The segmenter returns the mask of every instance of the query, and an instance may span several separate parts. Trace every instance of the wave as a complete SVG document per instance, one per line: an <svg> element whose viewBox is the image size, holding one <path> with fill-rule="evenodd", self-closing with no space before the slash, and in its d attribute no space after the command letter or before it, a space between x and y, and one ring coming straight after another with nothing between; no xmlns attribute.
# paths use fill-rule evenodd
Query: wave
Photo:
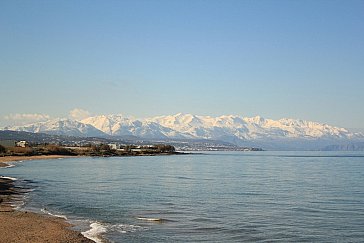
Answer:
<svg viewBox="0 0 364 243"><path fill-rule="evenodd" d="M55 214L51 213L51 212L44 208L42 208L41 211L42 212L51 216L59 218L62 218L66 220L68 219L67 217L63 215Z"/></svg>
<svg viewBox="0 0 364 243"><path fill-rule="evenodd" d="M15 164L3 163L7 165L6 166L2 168L8 168L15 167Z"/></svg>
<svg viewBox="0 0 364 243"><path fill-rule="evenodd" d="M14 181L16 181L18 179L16 178L4 176L0 176L0 179L8 179Z"/></svg>
<svg viewBox="0 0 364 243"><path fill-rule="evenodd" d="M147 230L149 228L136 225L128 224L113 224L101 223L97 221L93 221L90 225L90 229L86 231L82 232L81 232L83 236L96 242L96 243L100 243L104 241L102 235L106 233L114 232L118 232L123 234L136 232L139 231L143 230Z"/></svg>
<svg viewBox="0 0 364 243"><path fill-rule="evenodd" d="M102 238L101 240L100 235L106 232L107 230L105 226L98 222L94 222L90 224L90 229L84 232L81 232L83 236L84 236L87 238L92 240L97 243L102 243Z"/></svg>
<svg viewBox="0 0 364 243"><path fill-rule="evenodd" d="M11 194L11 199L8 204L16 210L21 210L26 203L28 197L28 193L34 191L34 188L30 188L23 184L26 182L24 180L8 176L0 176L0 179L10 180L14 183L15 187L15 189L13 189L13 194Z"/></svg>
<svg viewBox="0 0 364 243"><path fill-rule="evenodd" d="M136 217L136 219L146 221L160 223L168 222L169 221L173 221L171 220L160 218L156 218L140 217Z"/></svg>
<svg viewBox="0 0 364 243"><path fill-rule="evenodd" d="M15 167L17 163L21 163L25 161L22 160L18 160L20 161L16 161L4 162L2 162L8 166L2 167L3 168L8 168Z"/></svg>
<svg viewBox="0 0 364 243"><path fill-rule="evenodd" d="M10 204L11 208L12 207L16 210L21 210L22 208L25 204L25 202L23 201L17 201Z"/></svg>
<svg viewBox="0 0 364 243"><path fill-rule="evenodd" d="M83 221L88 222L89 226L89 229L80 233L87 238L97 243L101 243L104 242L104 241L101 236L103 234L110 230L107 228L111 228L110 227L99 222L95 221L91 222L91 224L89 220L80 220L80 221L73 219L70 220L64 215L53 213L49 211L45 208L42 208L41 211L43 213L50 215L50 216L64 219L73 224L78 221L78 222L82 222Z"/></svg>
<svg viewBox="0 0 364 243"><path fill-rule="evenodd" d="M138 231L147 229L147 228L140 226L136 225L124 224L115 224L107 227L108 230L112 231L116 231L124 234L126 233L130 233Z"/></svg>

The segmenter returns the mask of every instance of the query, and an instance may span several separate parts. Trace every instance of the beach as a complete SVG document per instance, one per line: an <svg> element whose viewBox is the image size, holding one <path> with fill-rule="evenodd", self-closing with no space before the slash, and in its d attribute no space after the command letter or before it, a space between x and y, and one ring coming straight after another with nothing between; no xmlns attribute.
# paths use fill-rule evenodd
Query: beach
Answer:
<svg viewBox="0 0 364 243"><path fill-rule="evenodd" d="M11 203L14 200L22 193L20 188L15 187L13 179L8 177L0 177L0 242L70 242L74 243L83 242L93 242L93 241L85 237L79 232L70 229L71 225L63 219L34 213L25 211L21 211L15 210ZM37 159L51 159L62 158L66 156L10 156L8 157L0 157L0 167L8 166L7 162Z"/></svg>
<svg viewBox="0 0 364 243"><path fill-rule="evenodd" d="M0 157L0 167L6 167L10 165L8 163L20 161L31 160L38 160L51 159L64 158L71 157L73 156L55 155L37 155L33 156L8 156Z"/></svg>

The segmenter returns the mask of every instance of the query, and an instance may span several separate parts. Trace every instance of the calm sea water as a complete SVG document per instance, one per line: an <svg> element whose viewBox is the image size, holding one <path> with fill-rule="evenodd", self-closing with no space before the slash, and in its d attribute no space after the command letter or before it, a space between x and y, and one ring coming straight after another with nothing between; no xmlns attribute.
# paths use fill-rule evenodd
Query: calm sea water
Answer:
<svg viewBox="0 0 364 243"><path fill-rule="evenodd" d="M115 242L252 242L291 241L306 242L364 242L364 153L322 152L217 152L200 155L160 156L152 157L86 158L77 158L54 160L28 161L11 168L0 169L0 175L18 178L17 183L35 189L28 194L25 207L64 216L78 225L79 229L85 231L92 227L86 234L91 238L104 231L104 237Z"/></svg>

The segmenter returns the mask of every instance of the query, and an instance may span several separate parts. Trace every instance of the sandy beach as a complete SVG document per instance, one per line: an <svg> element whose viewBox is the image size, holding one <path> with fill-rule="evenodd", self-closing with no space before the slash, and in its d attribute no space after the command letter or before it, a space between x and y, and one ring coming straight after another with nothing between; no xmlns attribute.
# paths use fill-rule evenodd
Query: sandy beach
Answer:
<svg viewBox="0 0 364 243"><path fill-rule="evenodd" d="M62 158L73 157L73 156L55 155L37 155L35 156L8 156L0 157L0 167L6 167L8 166L8 162L12 162L30 160L36 160L53 159Z"/></svg>
<svg viewBox="0 0 364 243"><path fill-rule="evenodd" d="M17 195L21 194L21 190L15 187L14 183L11 179L4 177L0 177L0 242L69 242L73 243L84 242L93 242L93 241L85 237L79 232L70 229L71 225L64 220L59 218L23 211L17 211L9 204ZM7 157L0 157L0 165L5 166L9 166L5 162L17 161L22 160L62 158L66 156L11 156Z"/></svg>

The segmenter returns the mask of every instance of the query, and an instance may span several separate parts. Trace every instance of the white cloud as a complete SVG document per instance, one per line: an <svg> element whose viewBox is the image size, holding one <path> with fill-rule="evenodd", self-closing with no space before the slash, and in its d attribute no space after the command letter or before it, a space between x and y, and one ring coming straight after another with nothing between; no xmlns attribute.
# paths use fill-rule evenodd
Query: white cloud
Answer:
<svg viewBox="0 0 364 243"><path fill-rule="evenodd" d="M45 114L22 114L16 113L18 114L11 114L4 116L5 120L29 120L38 121L42 121L46 120L50 118L50 116Z"/></svg>
<svg viewBox="0 0 364 243"><path fill-rule="evenodd" d="M83 119L91 116L91 113L90 112L79 108L76 108L74 109L69 112L69 117L75 120L81 120Z"/></svg>
<svg viewBox="0 0 364 243"><path fill-rule="evenodd" d="M10 123L12 125L23 125L31 123L45 121L50 119L50 116L46 114L35 114L37 113L31 114L20 114L18 113L14 114L5 115L4 118L4 119L6 123Z"/></svg>

